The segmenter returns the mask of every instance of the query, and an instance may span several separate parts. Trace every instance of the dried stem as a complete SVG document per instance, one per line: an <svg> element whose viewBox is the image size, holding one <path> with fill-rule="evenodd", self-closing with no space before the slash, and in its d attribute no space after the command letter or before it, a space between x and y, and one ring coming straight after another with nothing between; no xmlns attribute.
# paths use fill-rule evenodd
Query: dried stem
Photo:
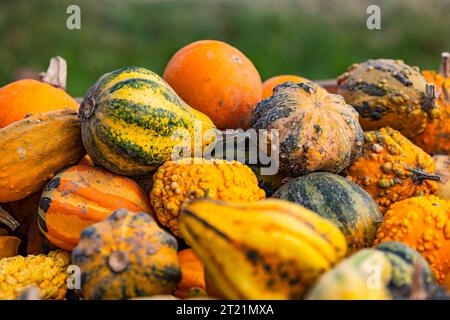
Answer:
<svg viewBox="0 0 450 320"><path fill-rule="evenodd" d="M413 269L412 282L412 288L411 293L409 298L412 300L426 300L427 298L427 294L425 286L425 280L423 274L423 267L420 263L418 259L415 259L413 266L414 270Z"/></svg>
<svg viewBox="0 0 450 320"><path fill-rule="evenodd" d="M2 223L9 227L13 232L19 225L20 225L18 221L17 221L5 210L0 206L0 223Z"/></svg>
<svg viewBox="0 0 450 320"><path fill-rule="evenodd" d="M448 78L450 75L450 66L449 62L450 54L449 52L443 52L441 55L442 59L441 62L440 73L445 76L444 77Z"/></svg>
<svg viewBox="0 0 450 320"><path fill-rule="evenodd" d="M61 57L58 56L51 58L49 67L45 73L41 73L40 76L41 81L45 82L61 89L66 90L67 78L67 64L65 60Z"/></svg>
<svg viewBox="0 0 450 320"><path fill-rule="evenodd" d="M421 168L416 168L410 171L413 173L412 178L413 182L418 184L422 184L425 180L431 180L439 182L443 181L442 180L441 176L431 174Z"/></svg>

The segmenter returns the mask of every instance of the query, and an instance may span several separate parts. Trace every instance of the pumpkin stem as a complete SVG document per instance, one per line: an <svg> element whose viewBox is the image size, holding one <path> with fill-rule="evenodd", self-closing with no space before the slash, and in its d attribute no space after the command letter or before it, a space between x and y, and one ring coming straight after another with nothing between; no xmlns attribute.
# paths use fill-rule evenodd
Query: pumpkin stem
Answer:
<svg viewBox="0 0 450 320"><path fill-rule="evenodd" d="M2 223L9 227L13 232L19 225L20 225L18 221L13 218L9 213L0 206L0 223Z"/></svg>
<svg viewBox="0 0 450 320"><path fill-rule="evenodd" d="M51 58L49 66L46 72L40 74L40 80L61 89L66 90L67 78L67 62L61 57L57 56Z"/></svg>
<svg viewBox="0 0 450 320"><path fill-rule="evenodd" d="M414 300L425 300L427 297L427 293L425 289L425 283L423 273L423 268L418 259L415 259L414 263L413 263L412 288L409 299Z"/></svg>
<svg viewBox="0 0 450 320"><path fill-rule="evenodd" d="M435 103L436 95L435 88L434 84L430 84L428 83L426 84L425 93L422 102L422 107L424 111L428 113L435 107Z"/></svg>
<svg viewBox="0 0 450 320"><path fill-rule="evenodd" d="M449 62L450 54L449 52L443 52L441 55L442 58L440 70L440 73L444 75L444 77L448 78L450 75L450 66Z"/></svg>
<svg viewBox="0 0 450 320"><path fill-rule="evenodd" d="M123 251L119 250L117 250L112 252L108 258L108 265L111 270L116 273L119 273L123 271L127 268L129 262L129 258L127 253Z"/></svg>
<svg viewBox="0 0 450 320"><path fill-rule="evenodd" d="M410 171L413 173L412 177L412 181L415 183L420 185L421 184L426 180L431 180L439 182L443 181L442 180L441 176L431 174L421 168L416 168Z"/></svg>

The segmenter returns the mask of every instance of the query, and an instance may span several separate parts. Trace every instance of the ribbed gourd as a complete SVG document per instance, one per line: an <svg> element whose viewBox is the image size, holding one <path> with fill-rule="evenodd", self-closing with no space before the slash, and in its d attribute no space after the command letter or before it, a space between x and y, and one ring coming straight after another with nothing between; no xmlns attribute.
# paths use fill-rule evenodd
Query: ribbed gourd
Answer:
<svg viewBox="0 0 450 320"><path fill-rule="evenodd" d="M38 255L18 256L0 259L0 300L11 300L16 299L25 291L28 286L35 286L40 289L40 299L63 299L67 291L66 280L68 276L67 269L70 259L68 252L58 250L50 252L48 255L40 254Z"/></svg>
<svg viewBox="0 0 450 320"><path fill-rule="evenodd" d="M251 126L257 130L267 130L269 150L273 148L278 148L280 169L284 173L293 177L316 171L325 171L338 173L350 164L360 154L363 141L363 132L358 121L358 113L338 95L330 94L324 89L311 82L303 83L287 82L276 87L271 97L260 102L254 109Z"/></svg>
<svg viewBox="0 0 450 320"><path fill-rule="evenodd" d="M79 118L76 112L66 109L37 114L11 124L0 130L0 168L1 172L0 187L0 202L8 202L22 199L41 189L50 178L57 172L76 163L83 157L85 153L81 139Z"/></svg>
<svg viewBox="0 0 450 320"><path fill-rule="evenodd" d="M450 271L450 202L432 195L424 197L414 197L395 203L385 215L385 220L378 232L375 244L392 241L401 242L418 251L427 260L439 283L443 282L446 276Z"/></svg>
<svg viewBox="0 0 450 320"><path fill-rule="evenodd" d="M134 211L144 211L151 215L149 203L145 193L136 182L131 179L112 173L100 167L95 167L84 165L76 165L56 175L46 186L40 198L38 214L38 222L41 232L52 244L70 251L78 244L80 233L89 226L105 218L117 209L124 208Z"/></svg>
<svg viewBox="0 0 450 320"><path fill-rule="evenodd" d="M359 185L367 191L373 198L384 212L394 203L410 197L432 194L436 192L437 188L437 182L442 179L434 174L435 168L433 160L430 156L403 136L400 132L390 128L383 128L377 131L369 131L365 133L363 155L355 160L343 173L346 177Z"/></svg>
<svg viewBox="0 0 450 320"><path fill-rule="evenodd" d="M344 235L334 224L303 207L283 200L272 199L238 204L209 200L195 200L185 207L180 218L180 231L182 235L205 266L208 294L214 293L216 297L226 299L300 299L318 277L345 256L347 246Z"/></svg>
<svg viewBox="0 0 450 320"><path fill-rule="evenodd" d="M433 84L427 84L418 67L412 67L406 64L402 60L378 59L351 65L346 72L338 78L339 89L338 93L342 95L346 101L358 111L362 128L366 131L371 130L377 130L384 127L392 127L410 139L424 131L428 123L440 116L439 106L434 102L436 93Z"/></svg>
<svg viewBox="0 0 450 320"><path fill-rule="evenodd" d="M436 103L440 106L441 112L440 118L432 121L428 124L424 132L414 138L413 142L430 154L441 154L450 155L450 61L449 63L450 53L444 52L442 55L442 62L439 72L428 70L423 71L422 73L426 80L435 85L437 97Z"/></svg>
<svg viewBox="0 0 450 320"><path fill-rule="evenodd" d="M201 158L186 158L176 161L168 161L158 169L154 175L154 181L152 190L150 194L151 204L156 214L158 221L175 235L180 236L178 223L178 219L182 208L190 201L194 199L203 198L235 202L244 202L255 201L266 198L263 190L258 187L258 182L254 174L250 168L240 162L215 159L209 160Z"/></svg>
<svg viewBox="0 0 450 320"><path fill-rule="evenodd" d="M193 109L181 100L165 81L152 71L138 67L126 67L103 75L87 92L80 107L82 138L87 151L94 163L99 164L116 173L126 175L135 175L148 174L167 161L172 159L173 153L177 156L190 156L182 153L194 151L194 142L203 148L215 139L214 124L207 116Z"/></svg>
<svg viewBox="0 0 450 320"><path fill-rule="evenodd" d="M338 175L322 172L317 172L298 177L293 179L284 185L274 193L273 197L291 201L303 206L317 213L322 217L331 221L337 225L346 237L350 252L366 247L370 246L375 238L377 230L383 221L383 216L374 200L370 196L370 195L356 184Z"/></svg>
<svg viewBox="0 0 450 320"><path fill-rule="evenodd" d="M181 277L177 254L178 245L175 238L160 228L152 217L144 212L134 212L123 209L119 209L103 220L83 230L79 244L72 252L72 262L81 269L81 294L84 299L127 299L162 294L169 294L174 290Z"/></svg>

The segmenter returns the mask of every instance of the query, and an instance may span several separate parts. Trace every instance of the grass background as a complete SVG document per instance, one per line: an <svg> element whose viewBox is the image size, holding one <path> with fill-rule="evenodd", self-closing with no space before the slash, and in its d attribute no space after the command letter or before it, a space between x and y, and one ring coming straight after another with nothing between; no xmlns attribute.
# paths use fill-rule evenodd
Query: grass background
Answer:
<svg viewBox="0 0 450 320"><path fill-rule="evenodd" d="M161 74L171 55L184 45L199 39L217 39L225 41L240 49L254 62L263 79L282 73L293 73L313 79L333 78L343 72L349 64L372 58L400 58L412 65L417 65L423 68L438 68L440 51L450 51L450 0L210 0L98 0L94 1L58 0L0 0L0 87L17 78L29 76L46 69L50 56L62 55L69 63L68 91L75 96L82 96L88 88L102 74L127 65L143 66ZM382 30L368 30L366 26L366 9L369 4L378 4L381 8ZM66 7L74 3L81 7L81 30L67 30L66 25Z"/></svg>

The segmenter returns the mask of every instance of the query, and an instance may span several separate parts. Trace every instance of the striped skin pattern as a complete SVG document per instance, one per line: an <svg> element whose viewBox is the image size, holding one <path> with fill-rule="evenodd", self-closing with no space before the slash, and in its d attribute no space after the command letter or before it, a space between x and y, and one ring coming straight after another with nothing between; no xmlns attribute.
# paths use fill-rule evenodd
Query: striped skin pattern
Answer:
<svg viewBox="0 0 450 320"><path fill-rule="evenodd" d="M103 220L87 228L82 232L79 244L72 252L72 262L80 268L82 273L81 282L83 299L105 299L109 300L126 299L172 293L181 278L181 273L177 253L178 246L175 238L160 228L152 217L145 212L132 212L125 209L119 209Z"/></svg>
<svg viewBox="0 0 450 320"><path fill-rule="evenodd" d="M100 221L119 208L124 208L135 211L151 212L146 195L136 182L128 178L116 175L98 167L94 167L83 165L76 165L56 175L46 186L40 199L38 220L39 228L52 244L70 251L77 245L81 231L96 222Z"/></svg>
<svg viewBox="0 0 450 320"><path fill-rule="evenodd" d="M202 125L202 132L213 129L214 125L208 117L193 109L181 100L162 78L149 70L137 67L126 67L103 75L87 92L80 107L82 134L83 142L89 155L95 163L100 164L113 172L125 175L133 175L148 174L166 161L171 159L171 153L174 147L191 143L194 136L194 126L196 121ZM190 134L192 138L183 140L181 136L173 139L172 135L179 129ZM209 144L214 138L204 136L203 146ZM188 146L188 151L193 149Z"/></svg>
<svg viewBox="0 0 450 320"><path fill-rule="evenodd" d="M215 292L219 298L230 299L300 299L308 287L323 273L345 256L347 246L344 236L336 226L304 207L283 200L271 199L245 203L231 203L209 200L195 200L185 207L180 218L180 230L182 235L190 245L197 257L204 263L207 280L208 292Z"/></svg>
<svg viewBox="0 0 450 320"><path fill-rule="evenodd" d="M322 172L318 173L313 173L293 179L276 191L273 197L291 201L301 205L313 211L336 224L346 237L350 252L366 247L371 245L376 236L376 233L383 221L383 216L378 206L368 193L356 184L340 176L329 173Z"/></svg>
<svg viewBox="0 0 450 320"><path fill-rule="evenodd" d="M363 132L358 121L358 113L338 95L330 94L324 89L312 82L300 83L287 82L276 87L272 96L260 102L254 110L252 120L252 129L278 130L279 136L280 169L288 175L294 177L304 174L317 171L324 171L338 173L350 164L356 157L360 155L363 142Z"/></svg>

